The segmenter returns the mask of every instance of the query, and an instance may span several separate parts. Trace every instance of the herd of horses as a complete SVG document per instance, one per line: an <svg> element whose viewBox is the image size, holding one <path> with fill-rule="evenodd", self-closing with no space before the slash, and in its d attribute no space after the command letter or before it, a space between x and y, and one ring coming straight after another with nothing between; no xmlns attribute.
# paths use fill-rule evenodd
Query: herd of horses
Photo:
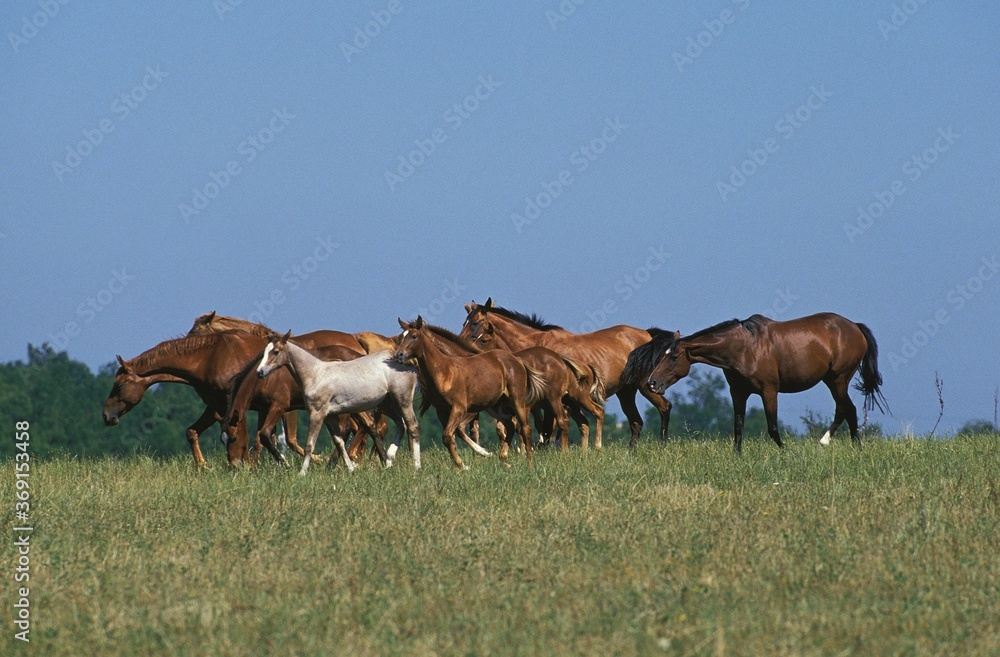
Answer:
<svg viewBox="0 0 1000 657"><path fill-rule="evenodd" d="M570 419L579 427L582 449L590 445L589 415L595 420L593 447L602 448L603 401L616 395L628 421L634 446L644 425L634 399L639 392L660 412L660 439L667 440L671 404L662 394L699 362L723 369L734 406L734 448L740 453L747 398L754 393L762 399L770 437L781 447L777 418L777 393L800 392L823 382L836 400L835 417L820 442L824 445L846 419L854 445L860 443L857 411L848 393L856 372L866 408L886 409L877 362L878 346L869 328L829 312L787 321L774 321L759 315L724 322L686 336L656 328L644 330L624 325L576 334L532 316L496 306L490 297L485 304L466 304L467 316L459 334L423 321L399 322L401 332L395 336L322 330L295 336L275 332L260 324L210 313L197 318L187 336L165 341L127 361L119 355L114 383L103 410L104 424L112 427L142 399L146 389L161 382L191 385L207 407L186 433L197 466L205 465L198 438L206 429L219 422L230 466L253 463L265 447L278 462L289 463L276 443L278 423L283 421L287 446L303 457L301 475L307 472L322 427L327 426L336 447L330 465L342 458L350 471L364 458L369 436L382 463L390 467L405 432L415 468L420 468L420 431L414 408L415 389L421 392L420 414L433 407L443 427L442 439L456 468L466 468L457 448L456 434L479 456L492 454L479 441L479 414L485 412L496 419L500 458L522 445L530 463L533 455L532 420L542 442L558 442L562 450L568 449ZM309 425L305 447L297 443L297 410L308 411ZM247 416L251 410L259 415L254 445L251 452ZM389 448L384 445L388 417L397 427Z"/></svg>

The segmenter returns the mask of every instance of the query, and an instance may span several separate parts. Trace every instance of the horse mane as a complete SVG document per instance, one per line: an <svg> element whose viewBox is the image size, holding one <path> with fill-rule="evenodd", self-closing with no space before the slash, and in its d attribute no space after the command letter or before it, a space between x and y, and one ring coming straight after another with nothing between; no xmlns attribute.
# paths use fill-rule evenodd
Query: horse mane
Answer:
<svg viewBox="0 0 1000 657"><path fill-rule="evenodd" d="M128 362L136 370L152 369L157 360L165 357L178 356L185 356L198 351L208 346L214 345L226 333L211 333L202 335L186 336L161 342Z"/></svg>
<svg viewBox="0 0 1000 657"><path fill-rule="evenodd" d="M500 315L518 323L543 331L564 330L561 326L545 322L541 317L534 313L530 315L497 306L494 306L487 311Z"/></svg>
<svg viewBox="0 0 1000 657"><path fill-rule="evenodd" d="M674 333L654 326L646 330L652 336L651 340L638 347L629 354L625 367L620 378L622 384L642 387L645 381L668 347L672 346L674 342Z"/></svg>
<svg viewBox="0 0 1000 657"><path fill-rule="evenodd" d="M448 329L438 326L429 324L425 324L422 330L427 330L438 337L450 342L454 343L461 347L476 353L482 353L482 348L474 344L470 341L462 338Z"/></svg>
<svg viewBox="0 0 1000 657"><path fill-rule="evenodd" d="M764 316L759 314L755 314L744 320L734 319L725 321L686 336L682 336L678 341L686 341L694 339L720 331L739 326L752 336L756 336L765 325L774 321Z"/></svg>
<svg viewBox="0 0 1000 657"><path fill-rule="evenodd" d="M277 332L263 324L228 316L220 315L215 315L211 321L201 324L212 332L237 331L248 333L264 338L268 338L272 335L276 335ZM194 321L196 326L207 315L202 315Z"/></svg>

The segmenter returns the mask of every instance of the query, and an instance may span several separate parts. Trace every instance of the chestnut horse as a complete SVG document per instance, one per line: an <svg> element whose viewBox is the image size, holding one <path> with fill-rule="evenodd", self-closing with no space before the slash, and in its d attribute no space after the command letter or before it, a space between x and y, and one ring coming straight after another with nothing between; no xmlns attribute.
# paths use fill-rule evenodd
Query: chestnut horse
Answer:
<svg viewBox="0 0 1000 657"><path fill-rule="evenodd" d="M877 365L878 347L872 331L863 324L853 322L833 313L821 313L788 321L775 321L758 314L742 321L734 319L683 337L678 334L660 338L637 350L635 361L658 361L647 380L647 387L659 393L688 374L692 363L703 363L721 368L729 384L734 410L734 449L739 454L742 448L742 432L747 400L752 393L760 396L763 403L769 434L778 446L782 446L777 423L777 394L805 391L822 381L830 390L836 404L835 417L819 444L828 445L832 435L846 418L853 444L860 445L856 408L848 394L850 382L860 367L860 382L855 387L864 394L866 412L876 407L884 413L888 408L879 388L883 381Z"/></svg>
<svg viewBox="0 0 1000 657"><path fill-rule="evenodd" d="M409 437L415 468L420 469L419 426L414 415L412 403L417 377L415 369L396 362L389 352L381 352L342 362L324 361L290 339L290 333L270 338L256 369L257 376L263 378L286 365L300 385L310 417L310 424L304 458L300 475L306 475L321 426L332 414L358 413L380 407L396 424L396 432L386 465L390 468L404 427ZM349 470L353 471L354 463L348 455L342 434L328 424L334 441Z"/></svg>
<svg viewBox="0 0 1000 657"><path fill-rule="evenodd" d="M541 435L552 435L552 422L542 422L539 417L543 408L549 412L548 420L554 420L562 451L568 450L568 421L571 416L581 430L581 448L587 449L589 425L581 410L586 410L592 413L599 422L603 421L602 392L603 384L597 378L592 368L586 368L544 347L532 347L514 353L528 367L540 372L546 384L540 398L531 410L536 420L536 425ZM455 356L466 356L482 353L484 349L444 328L426 324L425 328L445 353ZM404 324L403 329L413 328L408 324Z"/></svg>
<svg viewBox="0 0 1000 657"><path fill-rule="evenodd" d="M146 390L153 384L164 382L182 383L192 386L206 405L205 412L188 428L186 433L196 464L200 467L206 464L199 445L199 435L221 418L227 407L229 391L234 381L260 353L267 342L261 338L241 333L221 333L201 336L191 336L163 342L128 361L117 356L119 364L111 391L103 408L103 418L106 426L117 425L121 417L140 402Z"/></svg>
<svg viewBox="0 0 1000 657"><path fill-rule="evenodd" d="M604 383L606 396L616 395L629 422L631 433L631 444L636 445L643 423L635 402L635 393L638 391L657 408L661 419L660 438L667 440L671 403L661 395L653 392L643 385L648 372L635 374L631 379L623 376L628 355L635 349L651 340L656 329L644 330L625 325L620 325L584 334L573 333L555 325L545 323L536 316L530 316L496 306L490 297L481 307L474 302L466 306L467 314L460 336L486 347L500 346L511 351L517 351L533 346L543 346L578 363L591 366L598 377ZM594 445L598 450L602 447L602 423L597 423Z"/></svg>
<svg viewBox="0 0 1000 657"><path fill-rule="evenodd" d="M545 383L538 372L527 367L511 353L501 350L494 350L468 356L450 356L439 347L420 316L411 325L398 320L404 330L394 356L398 362L418 366L423 391L434 407L443 427L442 441L449 451L455 465L460 468L466 468L457 451L454 434L458 427L466 424L480 411L489 411L499 417L506 425L508 440L501 445L500 457L506 459L514 432L510 417L517 419L517 432L524 444L530 463L533 458L529 409L538 399Z"/></svg>

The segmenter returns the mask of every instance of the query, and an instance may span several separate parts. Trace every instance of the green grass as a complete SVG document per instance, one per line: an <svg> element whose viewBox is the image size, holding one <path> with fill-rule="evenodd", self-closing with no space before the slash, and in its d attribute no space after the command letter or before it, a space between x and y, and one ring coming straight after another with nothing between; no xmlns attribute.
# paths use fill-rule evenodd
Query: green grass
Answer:
<svg viewBox="0 0 1000 657"><path fill-rule="evenodd" d="M305 479L271 465L233 473L216 460L211 471L196 473L189 458L79 461L65 457L33 463L32 644L12 640L13 539L3 540L2 654L75 655L287 654L292 655L657 655L1000 655L1000 447L994 435L950 440L873 441L856 451L842 439L829 448L794 440L783 451L764 441L749 441L740 460L726 441L656 443L648 437L634 452L615 444L600 452L539 452L532 468L517 454L509 465L466 455L471 470L456 473L442 449L424 449L424 470L415 474L405 450L389 472L370 464L353 474L315 464ZM0 498L9 528L13 520L13 464L0 464Z"/></svg>

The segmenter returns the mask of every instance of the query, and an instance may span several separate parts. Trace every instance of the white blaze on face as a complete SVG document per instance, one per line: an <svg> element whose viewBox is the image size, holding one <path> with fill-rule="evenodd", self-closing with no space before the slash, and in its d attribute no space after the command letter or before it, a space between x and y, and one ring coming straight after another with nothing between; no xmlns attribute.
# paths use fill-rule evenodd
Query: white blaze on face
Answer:
<svg viewBox="0 0 1000 657"><path fill-rule="evenodd" d="M267 346L264 351L262 359L257 369L257 373L263 375L267 374L269 370L267 368L267 361L270 354L273 350L274 344L269 342Z"/></svg>

